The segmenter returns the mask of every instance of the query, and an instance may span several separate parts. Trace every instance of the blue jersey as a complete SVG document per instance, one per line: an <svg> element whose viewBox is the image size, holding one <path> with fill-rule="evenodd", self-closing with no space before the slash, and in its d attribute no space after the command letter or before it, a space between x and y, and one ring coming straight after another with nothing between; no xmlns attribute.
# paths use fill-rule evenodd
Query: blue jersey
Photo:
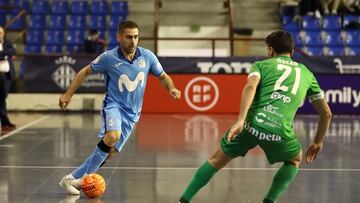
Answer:
<svg viewBox="0 0 360 203"><path fill-rule="evenodd" d="M127 60L122 53L120 48L118 47L105 52L92 61L90 65L93 71L99 73L104 73L105 77L106 93L103 104L103 108L111 106L117 106L125 117L135 122L139 120L142 107L144 93L146 85L148 73L150 72L157 77L159 75L164 71L156 56L149 50L139 47L138 46L133 61Z"/></svg>

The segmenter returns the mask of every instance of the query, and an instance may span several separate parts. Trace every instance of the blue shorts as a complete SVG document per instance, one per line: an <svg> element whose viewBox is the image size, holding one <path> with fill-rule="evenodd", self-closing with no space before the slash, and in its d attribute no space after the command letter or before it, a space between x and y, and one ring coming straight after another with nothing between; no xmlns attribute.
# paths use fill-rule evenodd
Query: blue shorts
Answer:
<svg viewBox="0 0 360 203"><path fill-rule="evenodd" d="M121 136L119 140L115 145L114 147L119 151L120 151L130 136L135 124L135 122L128 119L122 114L121 109L115 106L107 106L104 108L102 108L101 112L102 118L102 122L100 130L100 133L97 135L102 138L108 130L109 131L119 131L121 132Z"/></svg>

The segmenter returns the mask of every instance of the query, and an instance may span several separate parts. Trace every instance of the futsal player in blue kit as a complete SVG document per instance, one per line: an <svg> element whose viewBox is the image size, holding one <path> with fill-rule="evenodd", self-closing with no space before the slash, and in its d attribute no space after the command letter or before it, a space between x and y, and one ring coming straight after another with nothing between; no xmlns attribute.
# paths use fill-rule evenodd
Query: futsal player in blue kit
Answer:
<svg viewBox="0 0 360 203"><path fill-rule="evenodd" d="M116 151L120 152L125 143L129 137L134 126L139 119L141 111L147 78L149 72L158 77L161 83L169 92L174 99L180 99L181 93L174 85L173 81L164 71L156 56L149 50L138 46L139 27L135 22L129 21L123 21L118 25L117 39L119 46L111 50L104 52L88 65L81 69L76 75L68 89L59 99L59 105L62 110L65 110L77 88L80 86L87 76L94 72L105 74L106 92L101 111L102 119L102 125L98 136L102 138L95 148L91 155L77 168L69 174L64 176L59 184L70 194L76 195L80 194L81 180L84 175L96 172L104 161L112 157Z"/></svg>

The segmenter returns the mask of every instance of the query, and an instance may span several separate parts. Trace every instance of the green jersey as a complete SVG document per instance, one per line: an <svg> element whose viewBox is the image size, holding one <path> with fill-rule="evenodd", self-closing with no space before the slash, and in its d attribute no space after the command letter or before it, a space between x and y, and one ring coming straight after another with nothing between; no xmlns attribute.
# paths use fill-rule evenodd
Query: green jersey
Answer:
<svg viewBox="0 0 360 203"><path fill-rule="evenodd" d="M306 96L312 101L323 97L323 94L315 77L304 65L296 62L287 56L278 56L265 60L255 62L252 66L248 77L257 76L261 79L260 80L253 102L249 110L244 127L244 129L252 133L255 132L253 128L261 129L271 134L261 133L262 139L264 139L276 141L292 139L295 135L292 125L293 120L298 108L301 106Z"/></svg>

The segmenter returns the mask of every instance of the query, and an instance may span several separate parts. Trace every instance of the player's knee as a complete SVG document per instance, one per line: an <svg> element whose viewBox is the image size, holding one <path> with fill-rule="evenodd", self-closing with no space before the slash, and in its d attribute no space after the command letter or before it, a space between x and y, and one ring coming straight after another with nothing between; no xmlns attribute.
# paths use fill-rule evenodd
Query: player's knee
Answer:
<svg viewBox="0 0 360 203"><path fill-rule="evenodd" d="M302 151L300 151L298 155L294 158L291 160L285 162L291 164L297 167L299 167L301 163L302 159Z"/></svg>
<svg viewBox="0 0 360 203"><path fill-rule="evenodd" d="M232 160L232 158L228 156L220 149L218 149L208 160L211 165L216 169L219 170L225 166L226 166L227 163Z"/></svg>
<svg viewBox="0 0 360 203"><path fill-rule="evenodd" d="M107 156L106 160L110 160L113 156L114 157L117 151L116 150L114 147L112 147L109 152L108 157Z"/></svg>
<svg viewBox="0 0 360 203"><path fill-rule="evenodd" d="M105 144L111 147L113 147L116 143L117 142L119 141L121 133L120 131L110 131L106 132L104 139L103 139Z"/></svg>

